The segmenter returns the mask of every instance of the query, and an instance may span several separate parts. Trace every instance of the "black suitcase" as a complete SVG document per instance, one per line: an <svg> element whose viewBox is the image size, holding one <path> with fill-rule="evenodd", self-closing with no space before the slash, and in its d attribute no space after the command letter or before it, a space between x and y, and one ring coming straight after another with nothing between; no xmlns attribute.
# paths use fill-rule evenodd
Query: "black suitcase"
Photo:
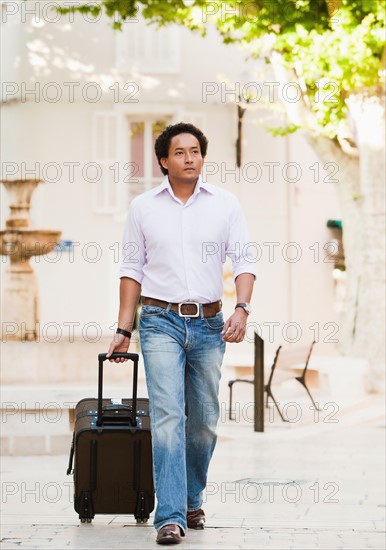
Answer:
<svg viewBox="0 0 386 550"><path fill-rule="evenodd" d="M103 399L103 363L106 359L106 353L99 354L98 398L88 398L80 400L75 409L75 425L67 474L74 474L74 507L81 521L90 523L96 514L134 514L138 523L145 523L154 507L154 493L152 469L152 454L149 409L148 399L137 399L138 354L130 353L114 353L112 357L124 357L133 361L133 388L132 399L121 399L122 403L115 404L109 399ZM71 469L74 458L74 470Z"/></svg>

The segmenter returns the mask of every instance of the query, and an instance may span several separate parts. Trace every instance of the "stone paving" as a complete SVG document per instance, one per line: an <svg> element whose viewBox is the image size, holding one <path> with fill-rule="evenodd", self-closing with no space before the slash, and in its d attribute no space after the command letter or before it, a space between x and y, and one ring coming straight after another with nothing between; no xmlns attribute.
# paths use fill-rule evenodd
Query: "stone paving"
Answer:
<svg viewBox="0 0 386 550"><path fill-rule="evenodd" d="M210 470L204 507L207 515L207 528L203 531L189 531L179 548L192 549L288 549L385 549L385 439L384 396L364 395L353 400L347 399L338 404L328 395L318 396L322 412L316 413L299 389L294 389L290 401L282 402L293 422L284 423L270 410L264 433L254 433L251 418L249 385L242 384L237 391L236 422L230 422L226 416L227 387L222 388L223 412L219 429L219 440ZM97 516L91 524L80 524L72 506L72 477L66 477L67 455L53 456L3 457L1 466L2 480L2 509L1 546L4 550L20 548L41 550L46 549L141 549L160 548L155 542L155 531L151 524L137 526L132 516Z"/></svg>

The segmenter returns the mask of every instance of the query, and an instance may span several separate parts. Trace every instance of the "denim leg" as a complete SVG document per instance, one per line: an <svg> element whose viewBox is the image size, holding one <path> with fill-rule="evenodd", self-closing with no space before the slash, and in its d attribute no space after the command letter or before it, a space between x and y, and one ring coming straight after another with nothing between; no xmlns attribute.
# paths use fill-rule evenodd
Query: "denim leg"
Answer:
<svg viewBox="0 0 386 550"><path fill-rule="evenodd" d="M155 514L154 525L157 530L169 523L177 523L185 532L186 526L187 496L185 450L185 404L184 387L186 356L184 348L183 322L171 322L172 316L164 313L159 314L158 308L145 307L142 312L156 311L155 315L147 313L141 315L140 326L140 336L150 403L153 453L153 468L155 488L157 497L157 506Z"/></svg>
<svg viewBox="0 0 386 550"><path fill-rule="evenodd" d="M221 339L221 330L223 326L223 318L221 312L211 319L197 318L181 318L176 313L152 306L143 306L140 322L140 336L150 403L153 452L153 466L157 503L154 525L157 530L169 523L175 523L186 531L186 511L201 508L202 494L206 484L208 467L216 442L216 427L219 415L218 391L225 344Z"/></svg>
<svg viewBox="0 0 386 550"><path fill-rule="evenodd" d="M195 346L187 351L187 362L185 383L186 401L186 458L187 480L187 502L188 510L192 511L201 508L203 497L203 491L206 487L208 467L217 441L216 428L219 416L219 408L218 393L221 374L221 366L225 349L225 344L221 339L221 332L223 325L222 313L209 321L203 319L197 320L198 330L195 330Z"/></svg>

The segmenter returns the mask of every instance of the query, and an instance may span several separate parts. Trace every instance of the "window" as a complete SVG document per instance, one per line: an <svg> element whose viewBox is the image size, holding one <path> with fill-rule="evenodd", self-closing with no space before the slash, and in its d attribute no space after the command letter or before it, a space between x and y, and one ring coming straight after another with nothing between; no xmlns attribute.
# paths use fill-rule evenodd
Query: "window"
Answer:
<svg viewBox="0 0 386 550"><path fill-rule="evenodd" d="M169 122L165 117L160 118L150 117L140 117L138 118L129 118L128 126L129 138L129 158L128 169L130 173L126 180L128 184L129 200L141 193L158 185L162 182L163 175L160 169L154 150L154 144L156 139L165 128Z"/></svg>
<svg viewBox="0 0 386 550"><path fill-rule="evenodd" d="M171 108L162 114L154 113L131 115L122 112L102 111L93 114L92 141L92 162L88 163L87 178L93 185L93 210L99 214L114 214L114 220L120 222L124 220L130 201L138 195L160 184L163 178L154 150L154 142L167 125L181 120L195 124L205 132L205 117L202 112L180 111L176 115Z"/></svg>
<svg viewBox="0 0 386 550"><path fill-rule="evenodd" d="M138 22L128 23L123 26L122 32L117 32L116 45L116 59L117 69L122 72L134 72L158 74L176 74L180 72L180 29L176 26L163 27L158 29L155 25L150 25L140 18Z"/></svg>

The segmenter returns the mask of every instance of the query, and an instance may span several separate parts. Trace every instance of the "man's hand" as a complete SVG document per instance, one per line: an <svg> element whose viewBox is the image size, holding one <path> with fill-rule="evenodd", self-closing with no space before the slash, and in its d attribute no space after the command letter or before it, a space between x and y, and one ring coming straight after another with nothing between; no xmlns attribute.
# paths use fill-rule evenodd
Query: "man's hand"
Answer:
<svg viewBox="0 0 386 550"><path fill-rule="evenodd" d="M113 339L110 345L106 358L110 357L112 353L117 352L122 352L127 353L130 343L130 339L122 334L115 334ZM109 359L110 362L114 362L118 363L128 361L124 358L118 358L116 359Z"/></svg>
<svg viewBox="0 0 386 550"><path fill-rule="evenodd" d="M234 343L238 343L243 341L245 334L248 315L242 308L237 308L234 313L230 316L226 322L222 331L222 340L225 342Z"/></svg>

